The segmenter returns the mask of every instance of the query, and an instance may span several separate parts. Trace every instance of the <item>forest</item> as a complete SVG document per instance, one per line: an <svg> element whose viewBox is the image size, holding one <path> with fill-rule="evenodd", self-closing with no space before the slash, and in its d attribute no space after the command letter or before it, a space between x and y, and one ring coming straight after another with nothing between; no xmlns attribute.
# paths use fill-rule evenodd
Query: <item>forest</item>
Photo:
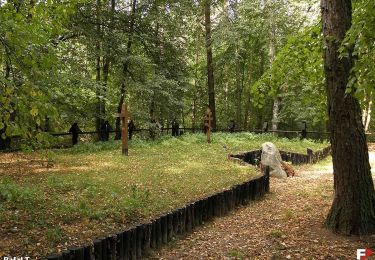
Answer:
<svg viewBox="0 0 375 260"><path fill-rule="evenodd" d="M236 259L343 259L369 257L375 244L375 193L374 189L375 145L371 143L375 124L373 107L375 79L375 5L373 0L65 0L0 0L0 234L0 257L5 260L19 257L61 259ZM266 164L265 157L271 149L275 163ZM306 132L318 134L316 138ZM279 169L282 175L274 174Z"/></svg>
<svg viewBox="0 0 375 260"><path fill-rule="evenodd" d="M73 122L78 122L82 129L98 131L107 119L115 130L119 130L119 120L115 118L123 102L128 103L131 116L138 127L146 127L153 118L166 128L175 117L182 127L202 128L205 108L210 107L213 112L214 128L226 129L230 121L234 119L237 129L249 130L260 129L265 121L274 129L296 129L305 120L311 130L325 131L327 122L322 53L323 47L319 1L307 0L257 1L224 0L201 1L145 0L119 1L114 0L28 1L2 1L0 3L0 80L1 84L0 101L0 128L2 139L16 135L41 141L46 138L45 130L52 132L67 131ZM371 129L371 123L374 77L374 7L370 0L361 0L354 3L353 24L341 49L341 55L346 55L345 46L354 46L355 64L348 89L355 88L363 111L363 121L367 132Z"/></svg>

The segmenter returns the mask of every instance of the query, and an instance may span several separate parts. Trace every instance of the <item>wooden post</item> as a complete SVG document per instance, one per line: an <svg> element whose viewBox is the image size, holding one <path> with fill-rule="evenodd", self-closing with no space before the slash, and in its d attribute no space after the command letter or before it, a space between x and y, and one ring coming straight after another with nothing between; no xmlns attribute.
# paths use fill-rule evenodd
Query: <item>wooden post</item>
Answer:
<svg viewBox="0 0 375 260"><path fill-rule="evenodd" d="M206 115L205 123L206 125L205 124L206 129L207 141L209 143L211 143L211 139L212 123L212 113L210 108L207 108L205 115Z"/></svg>
<svg viewBox="0 0 375 260"><path fill-rule="evenodd" d="M121 119L122 125L121 137L122 143L122 154L126 156L128 156L128 118L129 118L127 105L124 103L122 106L122 108L121 113L117 116Z"/></svg>

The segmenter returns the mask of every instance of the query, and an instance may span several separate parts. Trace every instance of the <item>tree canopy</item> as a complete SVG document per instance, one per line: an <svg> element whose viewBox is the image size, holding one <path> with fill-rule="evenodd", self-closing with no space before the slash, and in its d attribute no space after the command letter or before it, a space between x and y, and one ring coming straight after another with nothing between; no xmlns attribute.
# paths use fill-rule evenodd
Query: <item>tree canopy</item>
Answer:
<svg viewBox="0 0 375 260"><path fill-rule="evenodd" d="M327 122L322 53L323 46L318 0L254 1L229 0L193 1L153 0L129 0L125 1L107 0L31 1L0 1L0 105L0 132L2 140L8 136L19 135L40 140L46 137L42 130L55 131L66 131L73 122L78 122L83 129L96 130L107 120L114 126L116 120L115 116L124 101L128 103L131 116L138 126L147 126L152 118L164 126L169 126L174 117L185 127L202 127L204 112L210 104L207 82L207 49L212 48L212 66L215 107L218 129L226 129L230 121L234 120L238 129L250 130L260 128L263 122L268 121L283 129L295 129L303 121L307 121L310 129L325 131ZM361 0L354 3L353 24L340 50L341 55L347 55L345 46L353 46L356 59L347 92L354 88L363 110L363 119L367 130L371 130L372 92L375 77L374 58L374 7L370 0ZM204 15L208 7L210 11L210 38L207 42L207 20Z"/></svg>

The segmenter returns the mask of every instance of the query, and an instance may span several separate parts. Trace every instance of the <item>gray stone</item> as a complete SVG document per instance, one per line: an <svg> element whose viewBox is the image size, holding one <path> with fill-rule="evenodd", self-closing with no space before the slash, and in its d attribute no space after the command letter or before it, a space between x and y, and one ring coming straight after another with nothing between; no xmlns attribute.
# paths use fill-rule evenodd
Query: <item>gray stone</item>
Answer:
<svg viewBox="0 0 375 260"><path fill-rule="evenodd" d="M282 168L282 159L279 151L276 146L272 143L271 142L267 142L262 144L262 147L261 162L263 166L267 166L271 167L270 176L278 178L284 179L288 178L286 173Z"/></svg>

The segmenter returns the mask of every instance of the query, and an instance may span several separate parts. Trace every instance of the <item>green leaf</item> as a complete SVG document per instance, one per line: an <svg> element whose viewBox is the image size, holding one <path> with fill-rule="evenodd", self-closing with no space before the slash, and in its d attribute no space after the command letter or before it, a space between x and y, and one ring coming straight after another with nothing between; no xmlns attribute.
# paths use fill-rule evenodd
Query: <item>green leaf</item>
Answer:
<svg viewBox="0 0 375 260"><path fill-rule="evenodd" d="M30 114L35 117L37 116L39 111L38 112L38 108L34 107L32 107L31 111L30 109Z"/></svg>

